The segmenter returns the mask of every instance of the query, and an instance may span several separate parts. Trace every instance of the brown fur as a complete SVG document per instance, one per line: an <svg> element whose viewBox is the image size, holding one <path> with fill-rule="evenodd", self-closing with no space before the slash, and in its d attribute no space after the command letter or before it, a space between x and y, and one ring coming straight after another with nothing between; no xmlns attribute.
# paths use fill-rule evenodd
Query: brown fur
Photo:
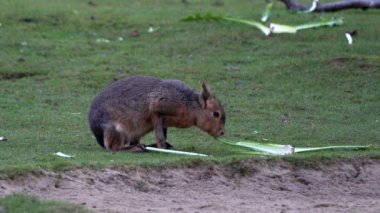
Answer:
<svg viewBox="0 0 380 213"><path fill-rule="evenodd" d="M192 126L196 126L213 136L217 137L224 134L225 113L221 105L211 92L206 83L202 83L202 90L200 94L196 93L189 87L181 81L177 80L161 80L153 77L141 76L133 76L124 78L113 83L107 87L95 97L90 107L89 118L90 127L98 142L103 147L113 151L126 150L139 151L145 149L140 143L140 138L149 132L155 130L156 140L156 146L162 148L170 148L171 145L166 142L168 127L187 128Z"/></svg>

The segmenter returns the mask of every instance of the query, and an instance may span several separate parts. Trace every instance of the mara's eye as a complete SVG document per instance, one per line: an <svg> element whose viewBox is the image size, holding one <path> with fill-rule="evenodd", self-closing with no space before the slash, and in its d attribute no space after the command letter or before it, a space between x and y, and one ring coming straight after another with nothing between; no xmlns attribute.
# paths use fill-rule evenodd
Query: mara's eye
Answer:
<svg viewBox="0 0 380 213"><path fill-rule="evenodd" d="M218 118L220 115L220 113L218 112L212 112L212 114L213 116Z"/></svg>

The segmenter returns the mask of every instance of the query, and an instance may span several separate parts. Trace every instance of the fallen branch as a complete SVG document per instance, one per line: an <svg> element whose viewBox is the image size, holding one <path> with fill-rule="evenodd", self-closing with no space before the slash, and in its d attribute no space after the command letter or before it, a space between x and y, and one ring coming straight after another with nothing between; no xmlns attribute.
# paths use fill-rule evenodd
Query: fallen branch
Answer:
<svg viewBox="0 0 380 213"><path fill-rule="evenodd" d="M316 8L311 12L331 12L348 9L362 9L364 10L370 8L380 8L380 0L342 0L333 2L325 3L319 3L318 1ZM310 5L308 5L300 3L296 0L278 0L284 3L289 10L300 11L307 11L310 7Z"/></svg>

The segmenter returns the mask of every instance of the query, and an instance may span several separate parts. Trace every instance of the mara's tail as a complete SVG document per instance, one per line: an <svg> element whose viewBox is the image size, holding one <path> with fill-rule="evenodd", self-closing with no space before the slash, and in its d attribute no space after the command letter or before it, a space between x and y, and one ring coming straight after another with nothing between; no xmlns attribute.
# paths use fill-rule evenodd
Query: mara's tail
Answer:
<svg viewBox="0 0 380 213"><path fill-rule="evenodd" d="M104 141L104 133L103 128L99 127L95 127L91 126L91 128L92 132L96 139L99 145L103 147L104 148L105 148Z"/></svg>

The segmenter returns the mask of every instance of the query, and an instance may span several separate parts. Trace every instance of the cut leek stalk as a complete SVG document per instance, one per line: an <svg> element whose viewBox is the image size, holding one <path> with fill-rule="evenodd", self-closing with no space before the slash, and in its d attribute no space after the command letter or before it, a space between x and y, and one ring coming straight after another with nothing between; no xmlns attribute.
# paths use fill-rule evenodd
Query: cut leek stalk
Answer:
<svg viewBox="0 0 380 213"><path fill-rule="evenodd" d="M221 15L215 15L211 13L207 13L203 15L197 12L194 16L189 16L181 20L184 21L227 21L244 24L254 27L258 29L268 37L271 33L277 34L282 33L296 33L300 30L315 28L319 27L340 25L343 24L343 19L336 19L334 18L330 20L326 21L314 22L300 25L296 26L286 25L282 24L272 23L268 27L261 23L256 21L247 20L238 18L229 17Z"/></svg>
<svg viewBox="0 0 380 213"><path fill-rule="evenodd" d="M173 150L164 149L151 147L146 147L145 149L149 151L159 152L173 154L188 155L192 156L196 156L207 157L208 155L197 153L192 152L188 152Z"/></svg>
<svg viewBox="0 0 380 213"><path fill-rule="evenodd" d="M315 151L333 149L365 149L371 147L368 145L357 145L337 146L315 147L293 147L292 145L272 144L266 143L262 143L250 141L234 141L226 139L219 139L219 141L227 144L239 146L247 148L256 151L251 154L256 154L261 152L262 154L275 155L290 155L295 153Z"/></svg>

